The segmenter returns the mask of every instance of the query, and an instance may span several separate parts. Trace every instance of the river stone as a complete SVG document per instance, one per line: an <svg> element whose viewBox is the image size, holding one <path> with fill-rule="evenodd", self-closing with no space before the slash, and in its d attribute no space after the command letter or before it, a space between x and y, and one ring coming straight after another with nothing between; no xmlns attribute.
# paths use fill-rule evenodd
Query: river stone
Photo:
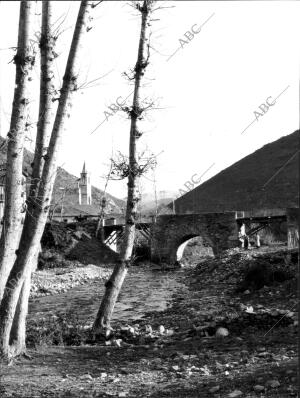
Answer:
<svg viewBox="0 0 300 398"><path fill-rule="evenodd" d="M163 334L165 331L165 327L162 325L161 324L158 328L158 332L161 334Z"/></svg>
<svg viewBox="0 0 300 398"><path fill-rule="evenodd" d="M234 391L228 394L228 398L235 398L239 397L243 395L242 391L238 390L234 390Z"/></svg>
<svg viewBox="0 0 300 398"><path fill-rule="evenodd" d="M132 335L136 334L135 333L135 329L133 327L129 327L128 330L128 332Z"/></svg>
<svg viewBox="0 0 300 398"><path fill-rule="evenodd" d="M217 386L215 386L209 389L210 394L211 393L214 393L218 391L219 391L220 387L218 384Z"/></svg>
<svg viewBox="0 0 300 398"><path fill-rule="evenodd" d="M150 333L151 334L153 330L152 331L152 326L150 325L145 325L145 331L146 333Z"/></svg>
<svg viewBox="0 0 300 398"><path fill-rule="evenodd" d="M267 381L266 385L272 388L276 388L280 386L280 382L277 380L271 380Z"/></svg>
<svg viewBox="0 0 300 398"><path fill-rule="evenodd" d="M290 311L286 313L286 316L289 317L294 317L295 313L291 311Z"/></svg>
<svg viewBox="0 0 300 398"><path fill-rule="evenodd" d="M264 386L257 384L259 385L255 385L253 388L255 392L263 392L265 388Z"/></svg>
<svg viewBox="0 0 300 398"><path fill-rule="evenodd" d="M229 333L228 329L221 327L220 326L217 330L215 335L217 336L215 337L224 337L229 335Z"/></svg>

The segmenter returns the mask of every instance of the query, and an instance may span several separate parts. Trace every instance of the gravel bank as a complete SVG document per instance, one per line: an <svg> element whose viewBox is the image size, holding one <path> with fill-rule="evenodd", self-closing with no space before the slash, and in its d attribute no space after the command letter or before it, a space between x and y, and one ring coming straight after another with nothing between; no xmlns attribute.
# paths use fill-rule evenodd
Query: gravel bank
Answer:
<svg viewBox="0 0 300 398"><path fill-rule="evenodd" d="M62 293L63 293L76 286L84 284L92 279L107 279L111 273L112 268L108 266L98 266L91 264L84 266L80 263L76 264L74 262L74 266L70 268L56 268L36 271L32 276L32 282L30 296L31 298Z"/></svg>

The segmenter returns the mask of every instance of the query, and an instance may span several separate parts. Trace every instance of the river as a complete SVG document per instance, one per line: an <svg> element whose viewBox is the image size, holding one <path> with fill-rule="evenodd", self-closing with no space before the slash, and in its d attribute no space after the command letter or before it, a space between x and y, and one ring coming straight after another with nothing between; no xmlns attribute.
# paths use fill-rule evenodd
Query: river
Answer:
<svg viewBox="0 0 300 398"><path fill-rule="evenodd" d="M185 286L182 282L182 276L183 270L169 271L162 271L152 270L147 266L140 267L132 267L129 271L124 283L114 311L112 322L131 322L142 318L148 312L165 310L171 302L174 294L185 288ZM44 296L36 298L30 300L29 307L29 319L33 319L37 320L49 315L71 311L78 315L80 320L88 324L94 320L105 288L103 280L91 280L84 284L73 288L64 293L57 294L50 296Z"/></svg>

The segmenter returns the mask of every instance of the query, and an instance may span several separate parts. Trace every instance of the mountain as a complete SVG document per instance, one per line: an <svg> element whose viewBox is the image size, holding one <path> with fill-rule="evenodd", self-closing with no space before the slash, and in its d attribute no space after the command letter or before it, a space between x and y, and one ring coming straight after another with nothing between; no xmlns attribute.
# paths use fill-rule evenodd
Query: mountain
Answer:
<svg viewBox="0 0 300 398"><path fill-rule="evenodd" d="M295 207L299 207L299 130L266 145L227 168L194 189L179 198L175 202L176 213L199 212L217 212L241 210L264 209ZM172 208L172 203L169 203L168 207Z"/></svg>
<svg viewBox="0 0 300 398"><path fill-rule="evenodd" d="M157 201L155 198L155 194L153 193L142 193L141 198L141 200L138 205L138 208L141 209L141 212L146 215L154 215L156 210L156 205L158 210L158 214L163 214L167 212L167 213L171 212L167 209L167 206L172 200L176 193L175 191L158 191L157 194Z"/></svg>
<svg viewBox="0 0 300 398"><path fill-rule="evenodd" d="M57 174L53 191L52 199L52 203L57 203L61 202L63 197L63 203L64 207L75 206L78 204L78 190L77 185L78 177L75 176L69 173L63 168L58 168ZM112 212L118 214L120 214L125 205L123 201L109 194L106 194L107 202L107 212ZM100 201L104 192L96 187L92 186L92 193L93 209L98 212L100 207ZM25 148L24 153L23 169L26 174L30 174L31 170L31 164L33 160L33 153ZM5 139L0 136L0 164L5 163L6 157L6 150Z"/></svg>

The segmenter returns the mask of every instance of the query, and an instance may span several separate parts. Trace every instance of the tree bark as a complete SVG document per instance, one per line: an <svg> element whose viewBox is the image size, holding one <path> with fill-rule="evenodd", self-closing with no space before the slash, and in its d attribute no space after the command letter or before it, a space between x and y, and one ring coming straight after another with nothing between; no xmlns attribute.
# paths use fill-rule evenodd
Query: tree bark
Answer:
<svg viewBox="0 0 300 398"><path fill-rule="evenodd" d="M82 1L80 7L64 76L62 88L51 136L48 150L46 155L42 175L37 194L38 202L29 201L17 257L9 277L3 298L0 307L0 354L5 357L9 357L17 355L25 350L25 345L21 346L13 344L9 345L13 319L21 289L25 280L30 277L32 268L32 263L46 223L57 169L57 158L61 145L62 135L66 124L66 120L69 118L72 98L74 93L77 89L77 80L79 73L79 62L78 64L79 51L84 33L89 30L88 24L90 20L89 16L92 6L92 2L88 1ZM13 279L15 281L13 290L9 288L10 283Z"/></svg>
<svg viewBox="0 0 300 398"><path fill-rule="evenodd" d="M29 199L32 200L37 197L37 190L41 180L44 163L44 156L46 155L51 133L51 129L54 117L53 108L53 101L52 101L55 88L53 81L55 75L53 70L54 66L54 62L56 55L54 51L56 39L53 34L52 30L53 20L52 15L53 1L44 1L42 4L42 26L40 42L41 63L40 66L40 87L39 110L39 117L37 127L37 133L34 156L30 188Z"/></svg>
<svg viewBox="0 0 300 398"><path fill-rule="evenodd" d="M52 10L53 6L52 1L44 1L42 4L42 25L40 41L40 51L41 55L40 70L40 88L39 111L39 118L37 126L37 132L32 172L30 184L29 196L27 202L33 202L27 211L32 211L32 207L39 204L37 195L37 191L40 183L44 164L44 155L46 154L51 132L51 127L53 120L53 102L52 100L55 87L53 83L54 75L53 68L55 56L54 49L56 40L52 32ZM10 339L10 344L14 343L16 351L25 346L26 317L28 310L28 304L31 281L30 274L24 281L18 302L13 322ZM39 245L33 262L32 272L36 270L38 258Z"/></svg>
<svg viewBox="0 0 300 398"><path fill-rule="evenodd" d="M23 188L22 184L23 178L22 170L24 141L26 128L26 115L28 110L29 98L29 88L34 61L34 54L32 46L30 42L30 27L32 23L34 1L28 1L22 0L20 4L19 30L18 37L18 48L14 61L16 68L15 87L10 127L7 137L8 144L7 149L6 174L5 191L5 205L2 232L0 242L0 302L3 295L6 282L14 262L19 240L19 231L21 227L22 212L22 206L23 202L22 195Z"/></svg>
<svg viewBox="0 0 300 398"><path fill-rule="evenodd" d="M136 191L138 174L137 169L138 164L137 159L136 142L139 135L138 122L141 118L142 109L141 106L140 93L141 81L147 67L148 57L147 37L151 10L151 2L148 0L144 0L143 4L139 9L142 15L141 28L138 53L137 62L135 68L135 85L132 109L130 113L131 123L130 129L129 152L129 162L128 191L125 224L125 231L121 248L120 258L120 262L117 263L109 280L106 284L106 289L97 314L93 327L94 334L103 334L108 335L110 330L110 324L115 304L127 273L131 258L134 243L135 233L135 226L138 200Z"/></svg>

